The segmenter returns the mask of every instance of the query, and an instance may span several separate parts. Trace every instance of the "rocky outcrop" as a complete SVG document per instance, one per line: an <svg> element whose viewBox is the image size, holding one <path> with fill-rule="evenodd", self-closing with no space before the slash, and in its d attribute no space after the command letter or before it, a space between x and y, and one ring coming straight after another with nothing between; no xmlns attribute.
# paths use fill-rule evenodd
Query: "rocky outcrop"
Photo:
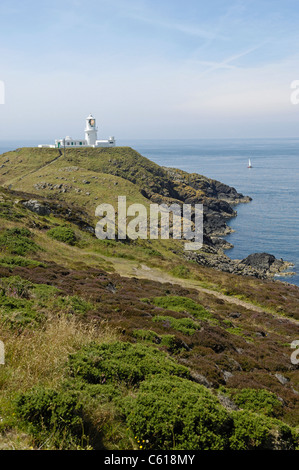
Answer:
<svg viewBox="0 0 299 470"><path fill-rule="evenodd" d="M276 259L275 256L267 253L255 253L250 255L246 258L241 261L242 264L246 265L263 272L267 272L273 274L283 272L292 265L292 263L286 262L282 259Z"/></svg>
<svg viewBox="0 0 299 470"><path fill-rule="evenodd" d="M26 208L35 213L42 216L46 216L51 214L51 210L48 204L47 203L43 203L39 201L34 199L31 199L27 201L23 201L23 203L22 203Z"/></svg>
<svg viewBox="0 0 299 470"><path fill-rule="evenodd" d="M198 203L203 204L204 220L203 218L204 241L204 247L200 252L194 253L187 253L186 257L195 261L201 265L211 267L226 272L235 274L252 276L263 279L272 277L276 274L285 275L292 275L293 273L287 270L292 264L280 259L276 259L275 256L267 253L255 253L242 260L232 260L222 251L233 247L230 243L225 241L222 237L232 232L232 230L227 223L230 218L235 217L237 213L233 206L240 203L247 203L251 201L251 198L240 193L234 188L215 180L210 179L198 174L190 174L183 171L171 168L164 168L172 182L175 190L179 198L183 199L185 203L194 204Z"/></svg>
<svg viewBox="0 0 299 470"><path fill-rule="evenodd" d="M31 211L39 215L45 216L52 215L62 218L78 226L82 230L94 233L95 231L93 224L88 214L84 211L77 207L71 208L65 204L59 202L47 200L27 199L29 200L21 200L22 205Z"/></svg>
<svg viewBox="0 0 299 470"><path fill-rule="evenodd" d="M200 195L210 199L214 199L224 201L230 204L248 203L252 200L250 197L237 192L235 188L220 182L195 173L188 173L177 169L164 167L164 169L172 181L175 189L178 194L182 194L184 192L186 193L186 187L193 188L193 193L189 191L190 204L196 198L200 199ZM186 196L185 194L184 198L188 203Z"/></svg>
<svg viewBox="0 0 299 470"><path fill-rule="evenodd" d="M221 271L239 275L253 276L260 279L272 278L276 274L286 274L286 271L292 264L281 259L280 260L276 259L273 255L265 253L256 253L249 256L243 260L235 260L231 259L220 250L212 246L203 245L205 246L198 252L186 252L185 257L189 260L194 261L200 265L213 268ZM292 272L288 272L287 275L292 275Z"/></svg>

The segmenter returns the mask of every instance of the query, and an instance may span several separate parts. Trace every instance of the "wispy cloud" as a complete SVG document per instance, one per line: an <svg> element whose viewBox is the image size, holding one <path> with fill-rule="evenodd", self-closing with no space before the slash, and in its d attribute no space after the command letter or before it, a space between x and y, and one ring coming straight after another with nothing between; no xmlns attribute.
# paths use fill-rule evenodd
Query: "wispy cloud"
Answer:
<svg viewBox="0 0 299 470"><path fill-rule="evenodd" d="M207 40L211 40L215 38L216 34L214 26L210 24L204 25L196 24L189 22L178 21L169 15L167 15L167 19L165 19L166 15L162 20L158 13L156 7L154 10L150 3L151 2L131 0L124 2L121 0L100 0L104 3L108 2L124 17L128 18L150 25L154 27L177 32L190 36L201 38ZM217 33L217 37L220 39L224 39L224 37Z"/></svg>
<svg viewBox="0 0 299 470"><path fill-rule="evenodd" d="M218 39L224 39L224 36L219 34L214 31L210 29L192 25L188 23L183 23L172 21L162 21L154 17L150 16L145 16L138 14L130 14L130 17L142 22L153 25L153 26L175 31L191 36L209 40L216 39L216 35Z"/></svg>
<svg viewBox="0 0 299 470"><path fill-rule="evenodd" d="M251 47L246 50L228 57L225 59L219 62L214 62L210 67L200 74L198 78L201 78L215 71L220 69L231 68L236 68L236 66L232 66L231 64L239 59L244 57L261 48L266 42L267 41L264 41L258 45Z"/></svg>

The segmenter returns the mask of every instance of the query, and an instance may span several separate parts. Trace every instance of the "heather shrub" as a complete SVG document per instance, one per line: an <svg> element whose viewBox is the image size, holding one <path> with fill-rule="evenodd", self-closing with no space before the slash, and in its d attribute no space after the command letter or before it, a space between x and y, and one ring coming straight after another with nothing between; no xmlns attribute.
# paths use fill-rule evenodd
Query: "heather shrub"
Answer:
<svg viewBox="0 0 299 470"><path fill-rule="evenodd" d="M161 336L161 345L166 347L168 351L172 354L176 354L185 349L186 349L186 345L179 339L174 335L170 335L166 334Z"/></svg>
<svg viewBox="0 0 299 470"><path fill-rule="evenodd" d="M77 240L74 230L70 227L64 226L57 226L47 231L47 235L52 238L70 245L74 245Z"/></svg>
<svg viewBox="0 0 299 470"><path fill-rule="evenodd" d="M30 291L34 285L34 284L27 280L19 276L9 276L9 277L1 279L0 284L0 292L9 296L29 299L30 295Z"/></svg>
<svg viewBox="0 0 299 470"><path fill-rule="evenodd" d="M72 377L82 380L91 384L121 383L128 386L133 385L137 385L147 377L155 374L174 375L188 377L189 373L187 368L178 364L164 353L154 347L117 341L118 342L98 344L93 343L83 348L70 356L69 363L70 373Z"/></svg>

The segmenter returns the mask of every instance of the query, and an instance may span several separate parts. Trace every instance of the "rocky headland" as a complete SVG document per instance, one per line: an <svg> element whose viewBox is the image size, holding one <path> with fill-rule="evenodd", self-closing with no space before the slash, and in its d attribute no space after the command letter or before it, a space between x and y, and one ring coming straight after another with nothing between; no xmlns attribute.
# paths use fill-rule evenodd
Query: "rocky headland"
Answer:
<svg viewBox="0 0 299 470"><path fill-rule="evenodd" d="M251 202L251 197L239 193L235 188L199 174L186 172L175 168L161 167L132 149L125 146L113 149L85 150L68 151L64 162L64 156L57 154L56 150L24 148L2 155L0 170L0 183L11 189L28 193L28 198L23 200L25 206L39 214L43 213L62 214L65 219L76 224L84 230L94 231L94 208L100 201L107 202L107 195L115 199L117 194L135 193L133 202L142 202L163 204L203 204L203 214L204 246L198 253L185 253L186 259L191 259L200 265L215 268L221 271L242 275L247 275L263 278L272 277L276 274L293 274L288 269L292 264L278 259L269 254L254 254L243 260L231 260L224 251L233 247L224 237L233 231L228 224L230 219L237 216L236 205ZM76 204L76 208L70 208L69 201Z"/></svg>

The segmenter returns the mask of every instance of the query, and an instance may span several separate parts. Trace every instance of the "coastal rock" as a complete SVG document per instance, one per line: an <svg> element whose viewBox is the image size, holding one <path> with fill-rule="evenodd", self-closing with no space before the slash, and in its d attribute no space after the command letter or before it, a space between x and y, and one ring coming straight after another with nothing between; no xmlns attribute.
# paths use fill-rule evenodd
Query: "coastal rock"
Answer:
<svg viewBox="0 0 299 470"><path fill-rule="evenodd" d="M287 262L282 259L277 259L274 255L266 253L253 253L246 258L241 261L241 263L246 265L258 270L267 273L273 274L282 272L289 268L292 264L292 263Z"/></svg>
<svg viewBox="0 0 299 470"><path fill-rule="evenodd" d="M252 276L261 279L273 278L275 274L280 273L288 268L291 263L285 262L282 260L278 260L272 255L264 253L251 255L244 260L234 260L225 255L221 248L220 249L214 246L210 246L204 245L202 249L197 252L189 252L184 255L189 260L194 261L200 265L213 268L228 273L246 276Z"/></svg>
<svg viewBox="0 0 299 470"><path fill-rule="evenodd" d="M279 260L276 260L275 256L267 253L254 253L252 254L251 254L246 258L241 261L241 263L245 264L245 265L254 267L254 268L267 271L268 270L269 270L273 263Z"/></svg>

